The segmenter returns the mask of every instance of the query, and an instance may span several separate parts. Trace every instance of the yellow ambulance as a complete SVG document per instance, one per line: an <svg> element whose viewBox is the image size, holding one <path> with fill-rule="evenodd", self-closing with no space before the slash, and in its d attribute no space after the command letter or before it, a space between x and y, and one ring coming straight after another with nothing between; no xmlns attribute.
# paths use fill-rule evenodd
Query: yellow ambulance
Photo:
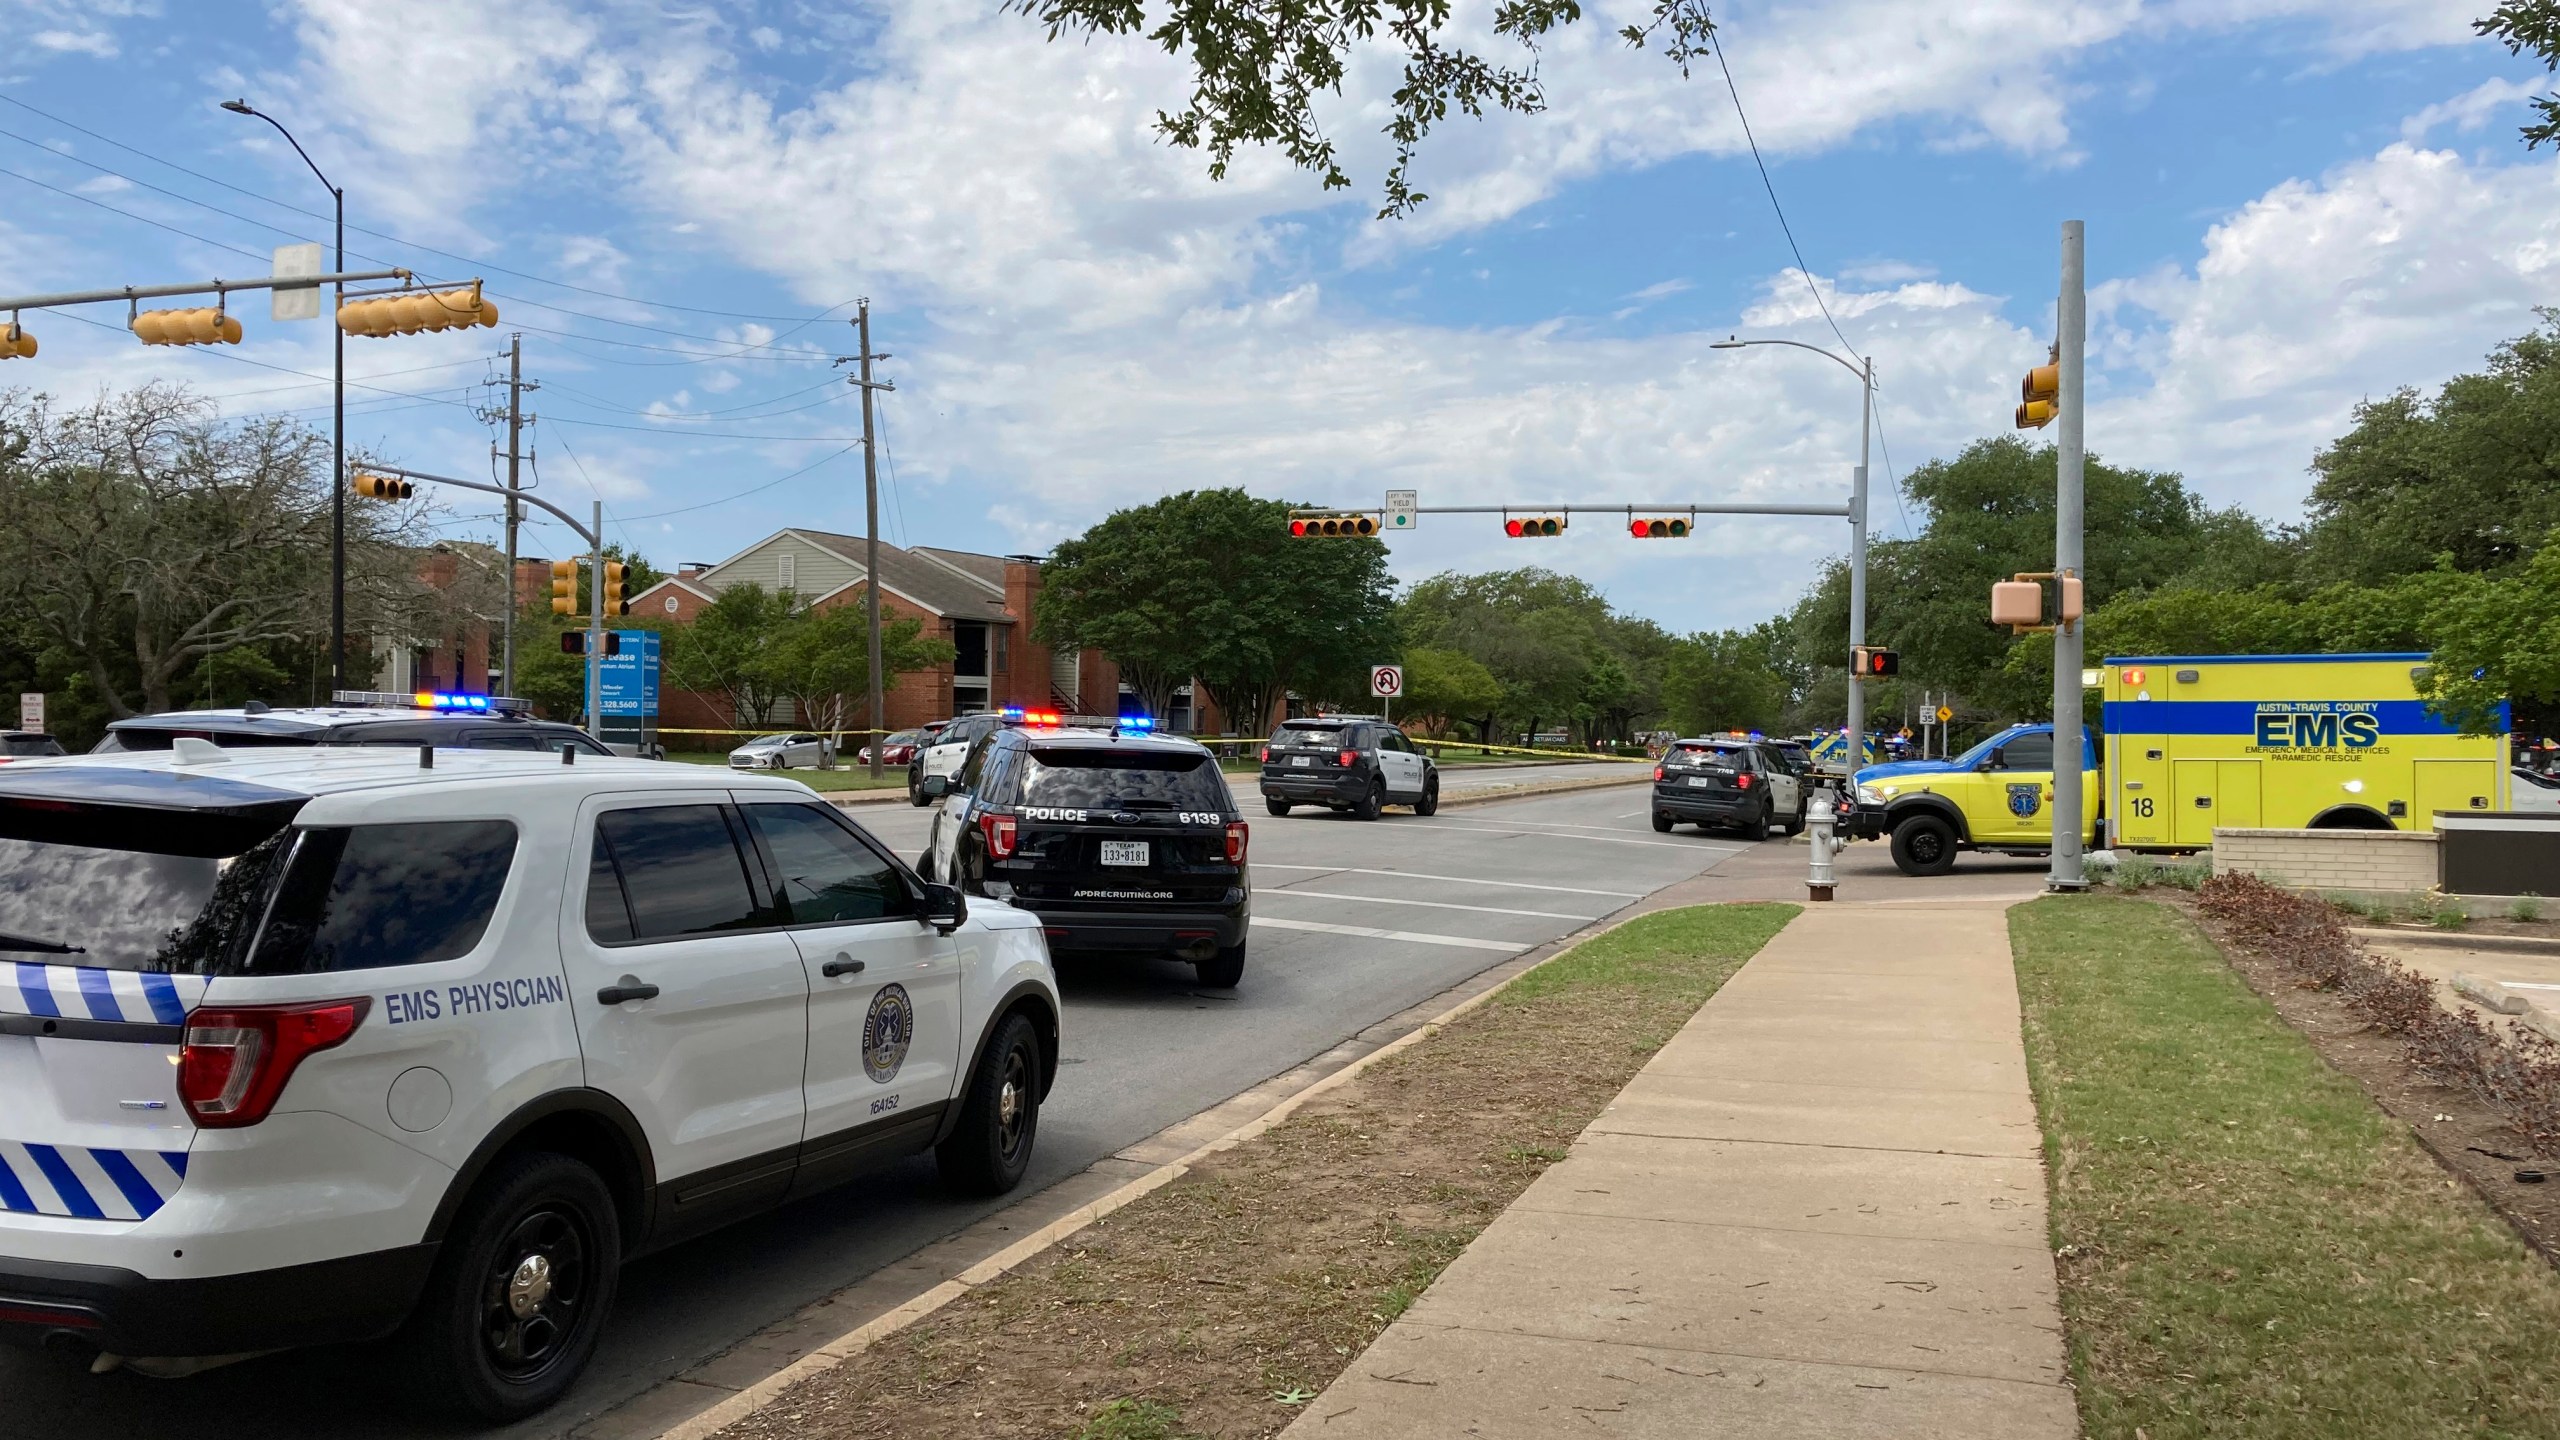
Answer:
<svg viewBox="0 0 2560 1440"><path fill-rule="evenodd" d="M2505 810L2511 797L2504 710L2496 736L2467 736L2429 710L2417 691L2431 659L2426 653L2110 657L2103 661L2104 824L2112 846L2138 850L2194 850L2211 846L2214 828L2330 828L2432 830L2435 812Z"/></svg>

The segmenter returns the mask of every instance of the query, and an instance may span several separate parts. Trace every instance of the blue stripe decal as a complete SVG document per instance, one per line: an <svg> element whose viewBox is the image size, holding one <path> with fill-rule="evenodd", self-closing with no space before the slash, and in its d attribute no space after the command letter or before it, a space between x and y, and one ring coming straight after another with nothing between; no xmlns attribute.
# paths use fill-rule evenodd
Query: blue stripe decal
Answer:
<svg viewBox="0 0 2560 1440"><path fill-rule="evenodd" d="M28 962L16 962L18 985L31 1015L59 1018L61 1013L52 997L49 986L49 967Z"/></svg>
<svg viewBox="0 0 2560 1440"><path fill-rule="evenodd" d="M0 1159L0 1210L28 1213L37 1213L37 1207L31 1194L18 1179L4 1159Z"/></svg>
<svg viewBox="0 0 2560 1440"><path fill-rule="evenodd" d="M93 1160L117 1187L135 1211L137 1218L147 1219L166 1202L123 1152L110 1149L94 1149L88 1152Z"/></svg>
<svg viewBox="0 0 2560 1440"><path fill-rule="evenodd" d="M89 1194L85 1185L53 1146L29 1143L25 1148L53 1186L73 1217L89 1219L106 1219L104 1211Z"/></svg>
<svg viewBox="0 0 2560 1440"><path fill-rule="evenodd" d="M182 1181L186 1175L188 1158L188 1152L158 1152Z"/></svg>
<svg viewBox="0 0 2560 1440"><path fill-rule="evenodd" d="M2105 701L2103 725L2109 735L2147 735L2154 734L2254 736L2262 701ZM2303 713L2345 714L2364 711L2377 715L2384 738L2407 736L2449 736L2459 734L2458 727L2431 712L2425 702L2416 700L2291 702L2303 706ZM2285 702L2270 701L2268 713L2295 713L2284 709Z"/></svg>
<svg viewBox="0 0 2560 1440"><path fill-rule="evenodd" d="M97 968L80 968L75 971L78 987L93 1019L116 1021L125 1019L107 971Z"/></svg>
<svg viewBox="0 0 2560 1440"><path fill-rule="evenodd" d="M174 977L161 973L145 973L140 978L144 994L155 1019L166 1024L179 1024L185 1020L186 1007L179 997Z"/></svg>

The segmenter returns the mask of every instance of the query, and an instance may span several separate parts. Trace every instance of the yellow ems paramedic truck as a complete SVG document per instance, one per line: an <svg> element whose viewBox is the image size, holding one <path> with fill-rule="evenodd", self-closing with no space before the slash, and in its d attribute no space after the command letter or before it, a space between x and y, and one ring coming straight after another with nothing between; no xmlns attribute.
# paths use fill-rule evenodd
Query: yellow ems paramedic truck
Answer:
<svg viewBox="0 0 2560 1440"><path fill-rule="evenodd" d="M2430 661L2425 653L2124 657L2103 661L2106 825L2111 843L2120 848L2190 850L2210 846L2213 828L2334 828L2432 830L2437 811L2488 811L2508 808L2510 783L2504 713L2496 736L2466 736L2430 710L2416 688Z"/></svg>

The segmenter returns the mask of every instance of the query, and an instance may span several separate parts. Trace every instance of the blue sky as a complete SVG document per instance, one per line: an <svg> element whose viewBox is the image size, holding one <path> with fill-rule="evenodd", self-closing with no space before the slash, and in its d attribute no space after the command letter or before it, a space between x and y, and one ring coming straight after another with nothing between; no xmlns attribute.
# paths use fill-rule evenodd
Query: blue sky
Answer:
<svg viewBox="0 0 2560 1440"><path fill-rule="evenodd" d="M543 492L567 503L602 495L614 532L662 563L719 557L783 524L859 530L858 414L829 359L851 347L848 301L869 294L888 377L889 538L994 551L1041 550L1115 506L1212 483L1337 504L1411 486L1430 504L1838 498L1856 451L1856 386L1809 355L1705 349L1728 332L1838 344L1797 272L1716 71L1691 78L1610 38L1632 0L1602 4L1544 57L1549 114L1450 124L1424 153L1420 217L1374 223L1384 58L1361 64L1327 115L1362 187L1330 196L1270 157L1247 157L1221 186L1147 125L1181 96L1179 71L1141 44L1055 44L988 0L663 6L562 0L280 0L267 4L14 0L0 32L0 290L23 293L260 272L269 246L325 234L326 195L270 130L215 107L236 94L281 117L349 192L352 252L447 279L484 275L505 316L497 332L350 341L354 443L415 468L487 475L490 357L522 328ZM2364 396L2437 382L2532 323L2560 261L2555 162L2514 139L2539 71L2469 34L2469 9L2421 0L1801 1L1721 7L1735 79L1815 284L1853 345L1876 358L1894 472L2005 427L2017 375L2047 340L2060 220L2088 222L2093 298L2091 447L2113 459L2177 469L2211 499L2293 519L2311 455ZM1590 577L1622 605L1680 629L1750 623L1783 607L1847 537L1837 522L1730 520L1681 545L1633 545L1597 522L1549 544L1498 541L1492 522L1436 516L1395 550L1400 575L1538 562ZM70 397L154 378L188 384L229 415L281 410L325 426L327 331L273 323L250 301L247 343L217 355L141 348L111 306L27 319L45 348L0 379ZM489 534L486 507L452 504L450 533ZM1879 456L1875 529L1901 530Z"/></svg>

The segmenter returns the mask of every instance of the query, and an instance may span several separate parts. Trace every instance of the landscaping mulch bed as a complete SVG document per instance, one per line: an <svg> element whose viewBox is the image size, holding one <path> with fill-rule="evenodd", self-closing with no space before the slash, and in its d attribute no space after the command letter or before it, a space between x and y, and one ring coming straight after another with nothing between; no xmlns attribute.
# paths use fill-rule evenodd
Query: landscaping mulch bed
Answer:
<svg viewBox="0 0 2560 1440"><path fill-rule="evenodd" d="M1374 1066L1259 1137L1203 1161L1185 1176L832 1370L795 1385L764 1410L723 1432L724 1440L770 1437L1090 1437L1094 1440L1271 1436L1287 1426L1593 1119L1658 1048L1796 911L1787 905L1720 905L1642 916L1529 973L1437 1034Z"/></svg>
<svg viewBox="0 0 2560 1440"><path fill-rule="evenodd" d="M2384 1028L2346 990L2320 987L2298 965L2300 949L2273 943L2189 895L2148 892L2189 913L2216 943L2237 973L2307 1040L2328 1064L2357 1083L2382 1110L2401 1121L2444 1168L2467 1183L2546 1259L2560 1265L2560 1139L2546 1118L2550 1104L2529 1105L2530 1118L2419 1062L2405 1036ZM2540 1080L2560 1092L2560 1070L2547 1042L2512 1037L2521 1064L2552 1067ZM2482 1029L2497 1037L2511 1037L2514 1028L2502 1017L2480 1015ZM2549 927L2501 925L2481 929L2536 934ZM2545 1174L2540 1182L2518 1181L2519 1171Z"/></svg>

